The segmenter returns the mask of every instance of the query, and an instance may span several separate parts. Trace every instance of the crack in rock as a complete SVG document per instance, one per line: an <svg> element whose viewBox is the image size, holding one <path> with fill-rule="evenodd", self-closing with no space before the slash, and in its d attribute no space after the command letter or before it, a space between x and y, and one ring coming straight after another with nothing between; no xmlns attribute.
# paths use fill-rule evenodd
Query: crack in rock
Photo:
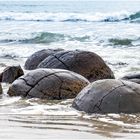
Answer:
<svg viewBox="0 0 140 140"><path fill-rule="evenodd" d="M59 92L59 98L61 99L62 98L61 95L61 91L63 88L62 89L63 81L60 77L55 74L59 73L58 74L62 72L57 72L54 71L54 73L52 73L43 77L36 81L37 82L33 85L30 85L27 81L27 80L23 78L19 78L23 80L24 80L27 85L31 87L28 91L27 91L25 96L28 96L31 90L33 90L39 83L40 82L45 78L46 78L53 75L58 78L61 82L61 84ZM63 73L65 73L69 74L69 72L65 71L63 71ZM66 89L64 90L69 90L67 89ZM43 91L42 93L44 94Z"/></svg>
<svg viewBox="0 0 140 140"><path fill-rule="evenodd" d="M125 84L122 80L120 80L124 85L125 86L129 88L134 91L137 95L140 95L140 93L139 93L134 89L130 86Z"/></svg>
<svg viewBox="0 0 140 140"><path fill-rule="evenodd" d="M74 73L72 72L66 70L52 69L39 69L28 73L25 75L19 78L19 82L18 79L13 85L12 83L11 87L8 92L9 95L16 96L20 95L24 97L32 97L52 99L57 99L74 98L82 88L88 84L88 80L81 76L81 78L80 80L80 75L76 74L74 75ZM12 92L13 94L10 93Z"/></svg>
<svg viewBox="0 0 140 140"><path fill-rule="evenodd" d="M124 84L119 86L118 86L114 88L110 91L104 96L101 98L103 99L101 99L94 105L93 110L97 107L100 109L98 111L102 110L101 109L101 105L105 97L106 97L112 93L112 92L121 87L122 87L126 86ZM96 110L96 112L97 112L97 111ZM95 112L94 111L94 113L95 113Z"/></svg>
<svg viewBox="0 0 140 140"><path fill-rule="evenodd" d="M56 53L57 54L52 54L46 58L39 64L38 65L39 68L42 68L42 66L45 67L43 66L47 67L45 66L53 60L53 57L57 59L57 60L61 62L59 59L61 57L66 54L70 52L73 52L71 51L65 51L67 52L63 52L63 54L62 54L58 57L55 55L59 55L60 52ZM47 63L46 61L47 59ZM61 53L62 53L62 52L61 51ZM40 64L41 64L41 65L40 66ZM65 67L65 64L64 65ZM66 68L67 68L67 67L66 66Z"/></svg>
<svg viewBox="0 0 140 140"><path fill-rule="evenodd" d="M58 58L56 55L59 55L59 53L55 54L52 55L55 56L59 59L61 58L59 57L62 57L66 54L68 54L73 51L64 51Z"/></svg>
<svg viewBox="0 0 140 140"><path fill-rule="evenodd" d="M42 79L43 81L43 79L55 74L56 73L61 73L59 72L56 72L52 73L43 77L36 81L36 82L33 86L32 84L32 88L30 85L31 89L27 91L25 96L27 96L31 90L37 86ZM24 80L27 84L27 80L26 82L24 78ZM29 84L28 82L27 86ZM23 80L23 79L22 78L22 80Z"/></svg>
<svg viewBox="0 0 140 140"><path fill-rule="evenodd" d="M23 78L19 78L22 80L29 86L32 88L33 88L33 85L29 84L26 79L22 77Z"/></svg>
<svg viewBox="0 0 140 140"><path fill-rule="evenodd" d="M70 70L70 68L60 59L54 55L55 58L59 61L65 66L67 70Z"/></svg>
<svg viewBox="0 0 140 140"><path fill-rule="evenodd" d="M67 51L60 55L61 56L56 56L59 54L55 54L51 55L53 56L64 65L67 69L68 70L70 70L69 66L64 63L61 59L61 57L62 57L66 54L69 56L70 53L73 53L74 56L72 57L76 57L77 53L81 52L78 50L74 51L76 52L71 51ZM76 54L76 55L75 56L75 54Z"/></svg>

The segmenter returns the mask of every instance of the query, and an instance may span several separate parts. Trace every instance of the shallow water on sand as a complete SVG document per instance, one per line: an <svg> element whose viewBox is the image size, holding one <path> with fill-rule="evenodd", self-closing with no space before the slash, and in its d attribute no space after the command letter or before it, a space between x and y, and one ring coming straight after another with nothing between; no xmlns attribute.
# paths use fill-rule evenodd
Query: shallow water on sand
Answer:
<svg viewBox="0 0 140 140"><path fill-rule="evenodd" d="M95 139L102 138L100 139L109 138L126 138L124 139L131 138L139 138L140 128L140 114L103 114L105 115L98 114L88 115L83 112L79 112L71 108L72 98L71 100L57 101L48 101L37 99L23 99L19 97L12 97L12 98L5 96L0 99L0 135L1 139L17 139L21 138L34 139L45 139L43 138L51 139L49 138L58 139L90 139L97 138Z"/></svg>

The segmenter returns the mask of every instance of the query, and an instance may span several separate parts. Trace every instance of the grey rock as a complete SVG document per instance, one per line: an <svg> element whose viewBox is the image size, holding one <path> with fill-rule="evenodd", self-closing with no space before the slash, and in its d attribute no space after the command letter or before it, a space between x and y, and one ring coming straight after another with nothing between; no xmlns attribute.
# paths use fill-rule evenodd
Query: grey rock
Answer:
<svg viewBox="0 0 140 140"><path fill-rule="evenodd" d="M38 64L40 63L46 58L50 55L63 50L64 49L45 49L38 51L33 54L26 60L24 68L28 70L32 70L37 68Z"/></svg>
<svg viewBox="0 0 140 140"><path fill-rule="evenodd" d="M56 53L52 55L51 55L42 61L38 66L38 68L55 68L64 69L68 70L73 71L83 76L89 80L91 82L100 79L109 79L114 78L113 72L111 70L105 63L103 59L99 56L96 54L92 52L76 50L74 51L63 51Z"/></svg>
<svg viewBox="0 0 140 140"><path fill-rule="evenodd" d="M140 84L140 73L133 73L135 74L130 74L126 75L121 78L122 79L134 82Z"/></svg>
<svg viewBox="0 0 140 140"><path fill-rule="evenodd" d="M6 67L2 73L0 75L0 81L6 83L11 83L19 77L23 75L24 73L20 65L18 66L10 66Z"/></svg>
<svg viewBox="0 0 140 140"><path fill-rule="evenodd" d="M8 91L8 94L11 96L20 96L30 98L34 98L32 97L38 98L51 100L56 99L56 100L74 98L88 83L89 85L89 81L87 79L80 75L70 71L65 70L53 69L37 69L31 71L25 75L14 81L10 87Z"/></svg>
<svg viewBox="0 0 140 140"><path fill-rule="evenodd" d="M2 87L0 83L0 94L2 94Z"/></svg>
<svg viewBox="0 0 140 140"><path fill-rule="evenodd" d="M107 79L105 80L99 80L92 83L85 87L77 96L73 102L72 106L76 109L82 111L84 111L88 113L136 113L140 112L140 85L136 83L122 80Z"/></svg>

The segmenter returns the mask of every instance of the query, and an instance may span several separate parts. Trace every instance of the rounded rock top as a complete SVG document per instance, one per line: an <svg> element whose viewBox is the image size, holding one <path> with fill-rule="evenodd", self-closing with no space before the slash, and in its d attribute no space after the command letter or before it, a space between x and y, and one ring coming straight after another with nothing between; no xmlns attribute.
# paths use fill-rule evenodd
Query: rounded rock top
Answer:
<svg viewBox="0 0 140 140"><path fill-rule="evenodd" d="M100 79L110 79L114 78L113 72L111 70L100 56L92 52L87 51L75 50L73 51L63 51L56 53L52 55L51 55L42 61L38 66L38 68L53 68L64 69L72 71L77 73L87 78L90 82Z"/></svg>
<svg viewBox="0 0 140 140"><path fill-rule="evenodd" d="M64 50L62 49L44 49L39 51L38 51L34 53L30 56L29 57L26 61L25 64L24 68L28 70L32 70L36 69L39 63L40 63L46 58L50 55L54 54L55 53Z"/></svg>
<svg viewBox="0 0 140 140"><path fill-rule="evenodd" d="M85 87L77 96L74 101L72 106L76 109L81 111L85 111L87 113L136 113L140 112L140 88L139 84L132 82L121 80L109 79L105 79L107 80L99 80L92 83Z"/></svg>
<svg viewBox="0 0 140 140"><path fill-rule="evenodd" d="M0 81L4 83L11 83L19 77L23 75L24 73L24 72L21 67L20 65L16 66L10 66L6 67L0 75Z"/></svg>
<svg viewBox="0 0 140 140"><path fill-rule="evenodd" d="M8 91L8 94L11 96L20 96L30 98L39 98L43 99L54 100L67 99L76 97L76 96L83 88L89 84L89 82L87 79L80 75L70 71L57 69L37 69L31 71L25 75L14 81L10 87Z"/></svg>

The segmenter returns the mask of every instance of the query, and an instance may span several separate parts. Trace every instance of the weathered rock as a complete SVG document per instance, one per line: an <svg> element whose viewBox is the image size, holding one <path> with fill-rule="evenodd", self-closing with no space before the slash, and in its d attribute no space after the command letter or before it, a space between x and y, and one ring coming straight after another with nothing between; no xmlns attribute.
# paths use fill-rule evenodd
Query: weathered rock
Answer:
<svg viewBox="0 0 140 140"><path fill-rule="evenodd" d="M30 70L36 69L39 63L40 63L46 58L50 55L63 50L64 49L45 49L38 51L33 54L26 60L25 64L24 68L25 66L25 69Z"/></svg>
<svg viewBox="0 0 140 140"><path fill-rule="evenodd" d="M107 79L105 80L99 80L92 83L85 87L77 96L74 101L72 106L76 109L82 111L84 111L88 113L136 113L140 112L140 85L136 83L122 80Z"/></svg>
<svg viewBox="0 0 140 140"><path fill-rule="evenodd" d="M2 87L0 83L0 94L2 94Z"/></svg>
<svg viewBox="0 0 140 140"><path fill-rule="evenodd" d="M125 76L120 79L131 81L139 84L140 84L140 73L136 73L132 74L126 75Z"/></svg>
<svg viewBox="0 0 140 140"><path fill-rule="evenodd" d="M76 73L80 74L85 77L90 81L94 81L100 79L109 79L114 78L113 72L111 70L105 63L101 57L94 53L93 52L83 51L75 50L77 51L63 51L56 53L52 55L51 55L42 61L38 66L38 68L54 68L65 69L76 72Z"/></svg>
<svg viewBox="0 0 140 140"><path fill-rule="evenodd" d="M2 82L2 73L0 73L0 82Z"/></svg>
<svg viewBox="0 0 140 140"><path fill-rule="evenodd" d="M11 96L20 96L20 95L24 97L31 98L35 97L36 98L48 99L51 100L56 99L58 100L63 99L74 98L89 82L87 79L80 75L70 71L65 70L53 69L35 69L37 70L33 70L25 75L14 81L8 91L8 94Z"/></svg>
<svg viewBox="0 0 140 140"><path fill-rule="evenodd" d="M8 67L4 69L4 71L0 74L0 78L1 82L10 83L11 83L19 77L23 75L24 73L21 67L22 66L8 66Z"/></svg>

